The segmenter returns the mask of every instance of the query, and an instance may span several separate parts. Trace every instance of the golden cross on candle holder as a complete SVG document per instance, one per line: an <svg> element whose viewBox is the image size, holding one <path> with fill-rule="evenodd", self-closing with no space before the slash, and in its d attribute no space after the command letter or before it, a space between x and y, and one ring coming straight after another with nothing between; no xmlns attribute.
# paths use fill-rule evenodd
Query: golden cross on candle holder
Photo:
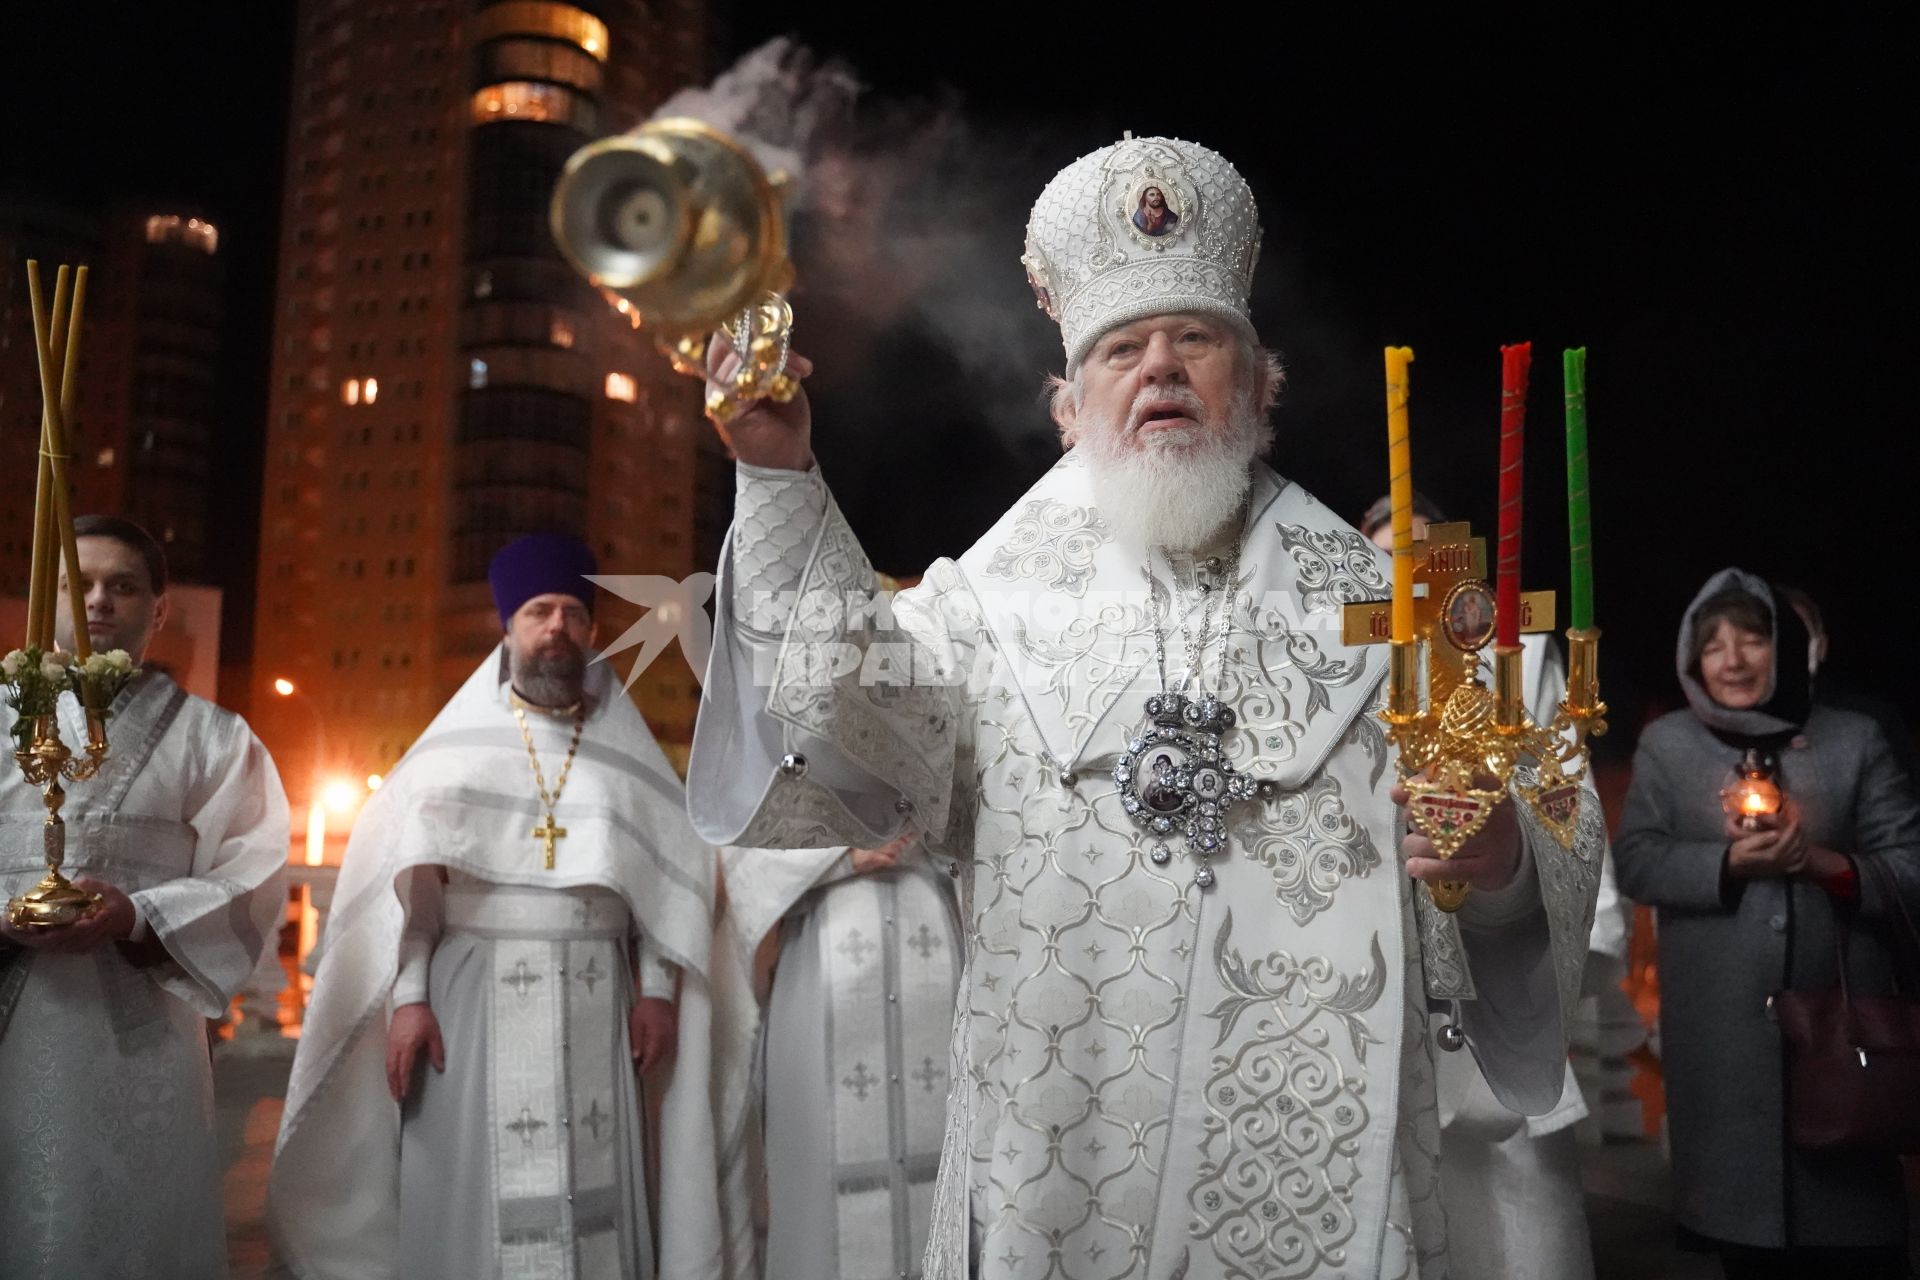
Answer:
<svg viewBox="0 0 1920 1280"><path fill-rule="evenodd" d="M43 402L26 637L21 648L5 656L7 699L16 712L14 757L26 783L42 788L46 811L43 840L48 873L38 885L7 903L8 922L16 928L56 928L74 924L94 902L94 896L72 886L61 873L65 852L64 783L93 778L107 758L106 710L133 671L124 653L93 655L89 649L68 478L67 430L72 419L87 268L58 267L50 314L42 291L38 262L27 262L27 276ZM88 726L85 756L77 759L61 737L58 713L59 694L71 690L82 705ZM74 653L60 652L54 641L58 581L63 557L74 629Z"/></svg>
<svg viewBox="0 0 1920 1280"><path fill-rule="evenodd" d="M1583 642L1568 632L1577 656L1570 664L1569 699L1549 726L1538 726L1529 716L1522 687L1520 646L1492 646L1493 688L1482 682L1481 653L1496 637L1496 595L1486 580L1487 546L1464 522L1432 524L1425 539L1413 542L1414 583L1426 585L1426 594L1413 596L1414 637L1392 645L1388 710L1382 713L1398 751L1397 768L1410 795L1409 818L1446 859L1486 823L1524 760L1537 766L1535 781L1522 784L1522 793L1563 847L1571 846L1586 763L1585 735L1605 729L1592 677L1597 630ZM1343 640L1349 644L1392 642L1391 601L1347 604L1343 616ZM1553 592L1521 593L1521 632L1552 631L1555 600ZM1430 886L1435 904L1451 912L1464 903L1467 885L1445 880ZM1583 674L1577 686L1571 673L1576 663ZM1420 653L1425 646L1424 698Z"/></svg>

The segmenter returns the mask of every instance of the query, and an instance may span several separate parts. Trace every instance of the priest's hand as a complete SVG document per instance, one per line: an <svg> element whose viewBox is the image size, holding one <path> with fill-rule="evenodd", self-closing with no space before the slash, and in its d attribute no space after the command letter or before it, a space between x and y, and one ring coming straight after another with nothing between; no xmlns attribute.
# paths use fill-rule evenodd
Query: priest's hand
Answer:
<svg viewBox="0 0 1920 1280"><path fill-rule="evenodd" d="M677 1042L677 1012L674 1002L663 998L642 996L636 999L630 1013L629 1026L632 1055L643 1072L673 1057Z"/></svg>
<svg viewBox="0 0 1920 1280"><path fill-rule="evenodd" d="M137 919L131 899L117 886L92 877L79 876L72 882L75 888L97 895L98 899L74 924L61 928L20 930L0 919L0 934L18 946L52 952L86 952L130 936Z"/></svg>
<svg viewBox="0 0 1920 1280"><path fill-rule="evenodd" d="M386 1067L390 1094L396 1102L403 1102L410 1091L415 1064L423 1047L436 1073L445 1073L444 1045L436 1018L427 1002L404 1004L395 1010L390 1023Z"/></svg>
<svg viewBox="0 0 1920 1280"><path fill-rule="evenodd" d="M1408 873L1415 879L1429 883L1441 881L1465 882L1477 890L1493 891L1505 888L1516 878L1521 866L1522 838L1513 800L1495 806L1483 828L1464 842L1451 859L1441 859L1431 839L1411 827L1402 842ZM1389 796L1397 806L1406 806L1411 796L1403 785L1396 783Z"/></svg>
<svg viewBox="0 0 1920 1280"><path fill-rule="evenodd" d="M735 414L723 422L715 420L716 429L737 460L752 466L805 472L815 465L810 445L811 410L804 386L785 405L764 397L736 404ZM708 343L706 392L709 396L718 391L729 391L741 361L727 336L716 332ZM814 371L811 362L797 353L791 353L785 372L797 381Z"/></svg>
<svg viewBox="0 0 1920 1280"><path fill-rule="evenodd" d="M854 873L861 874L886 870L896 867L904 850L915 836L909 831L901 834L881 847L869 849L852 848L850 855Z"/></svg>

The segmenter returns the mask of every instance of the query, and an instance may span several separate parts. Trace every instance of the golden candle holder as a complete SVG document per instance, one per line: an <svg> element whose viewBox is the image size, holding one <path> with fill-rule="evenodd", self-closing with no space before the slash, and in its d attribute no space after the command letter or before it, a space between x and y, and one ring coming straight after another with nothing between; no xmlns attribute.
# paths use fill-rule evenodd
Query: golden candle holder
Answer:
<svg viewBox="0 0 1920 1280"><path fill-rule="evenodd" d="M107 757L106 710L134 671L126 653L92 654L88 644L85 605L71 505L68 429L74 419L79 350L88 268L58 267L51 303L44 297L38 261L26 262L29 300L43 401L29 584L27 635L21 648L4 656L8 701L16 712L14 757L27 784L41 788L47 813L42 832L48 874L32 889L6 903L8 923L19 930L70 927L92 907L97 897L74 887L61 873L65 858L64 785L95 777ZM76 758L61 737L58 718L59 694L72 690L86 715L87 739L84 758ZM64 558L68 609L74 624L75 653L63 653L54 644L59 578Z"/></svg>
<svg viewBox="0 0 1920 1280"><path fill-rule="evenodd" d="M109 751L104 716L90 708L86 712L88 735L84 758L76 758L61 737L57 714L34 715L30 746L13 754L27 784L41 787L47 814L43 826L43 848L49 872L33 889L7 902L7 922L17 929L44 929L66 927L76 922L97 900L98 896L76 888L61 874L65 856L65 824L61 814L65 799L64 783L92 779L104 763Z"/></svg>
<svg viewBox="0 0 1920 1280"><path fill-rule="evenodd" d="M705 411L723 424L746 402L763 397L784 403L797 394L799 383L787 373L793 313L784 296L794 282L785 224L786 175L767 172L741 142L698 120L669 117L587 145L568 159L551 200L551 226L561 252L635 328L648 328L676 372L706 379L709 334L723 330L741 363L728 388L709 393Z"/></svg>
<svg viewBox="0 0 1920 1280"><path fill-rule="evenodd" d="M1391 643L1387 708L1381 714L1397 752L1397 770L1409 796L1409 819L1446 860L1483 827L1507 795L1522 764L1533 765L1533 776L1520 775L1518 791L1563 848L1572 848L1588 758L1586 737L1605 732L1605 706L1597 696L1597 629L1570 632L1568 692L1550 725L1534 723L1525 705L1520 646L1492 646L1492 689L1481 680L1482 651L1492 642L1496 628L1495 595L1486 581L1486 544L1463 522L1432 525L1426 538L1415 543L1415 581L1427 584L1427 595L1415 599L1415 640ZM1343 616L1343 639L1351 645L1387 641L1391 635L1390 601L1350 603ZM1553 630L1554 593L1529 591L1521 596L1521 632ZM1441 881L1429 885L1434 903L1446 912L1460 909L1470 888L1465 882Z"/></svg>

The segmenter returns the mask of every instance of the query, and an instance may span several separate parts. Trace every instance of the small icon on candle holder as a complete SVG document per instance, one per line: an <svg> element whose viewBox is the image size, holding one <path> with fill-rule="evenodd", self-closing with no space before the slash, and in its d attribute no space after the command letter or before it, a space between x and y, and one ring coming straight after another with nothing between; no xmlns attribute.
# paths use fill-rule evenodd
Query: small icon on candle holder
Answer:
<svg viewBox="0 0 1920 1280"><path fill-rule="evenodd" d="M1721 792L1723 810L1736 820L1741 829L1749 831L1760 830L1763 820L1778 814L1784 802L1783 792L1776 781L1777 764L1770 754L1758 748L1748 748L1735 771L1734 778Z"/></svg>
<svg viewBox="0 0 1920 1280"><path fill-rule="evenodd" d="M1459 582L1447 594L1442 605L1442 627L1445 637L1455 648L1467 652L1477 651L1493 639L1496 622L1496 612L1494 596L1485 583L1477 579Z"/></svg>

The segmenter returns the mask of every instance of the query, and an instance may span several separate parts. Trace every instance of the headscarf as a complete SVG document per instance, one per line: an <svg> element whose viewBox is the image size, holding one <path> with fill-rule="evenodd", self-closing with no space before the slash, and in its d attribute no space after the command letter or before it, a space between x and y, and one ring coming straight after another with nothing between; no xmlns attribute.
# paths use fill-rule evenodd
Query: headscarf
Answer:
<svg viewBox="0 0 1920 1280"><path fill-rule="evenodd" d="M1807 671L1808 633L1797 612L1779 596L1765 579L1737 568L1724 569L1709 579L1687 609L1678 635L1676 665L1679 679L1693 713L1717 736L1735 746L1775 747L1799 732L1811 711L1811 681ZM1745 591L1770 609L1773 621L1774 654L1771 689L1765 701L1752 707L1734 710L1711 699L1692 661L1694 634L1703 605L1729 590Z"/></svg>

